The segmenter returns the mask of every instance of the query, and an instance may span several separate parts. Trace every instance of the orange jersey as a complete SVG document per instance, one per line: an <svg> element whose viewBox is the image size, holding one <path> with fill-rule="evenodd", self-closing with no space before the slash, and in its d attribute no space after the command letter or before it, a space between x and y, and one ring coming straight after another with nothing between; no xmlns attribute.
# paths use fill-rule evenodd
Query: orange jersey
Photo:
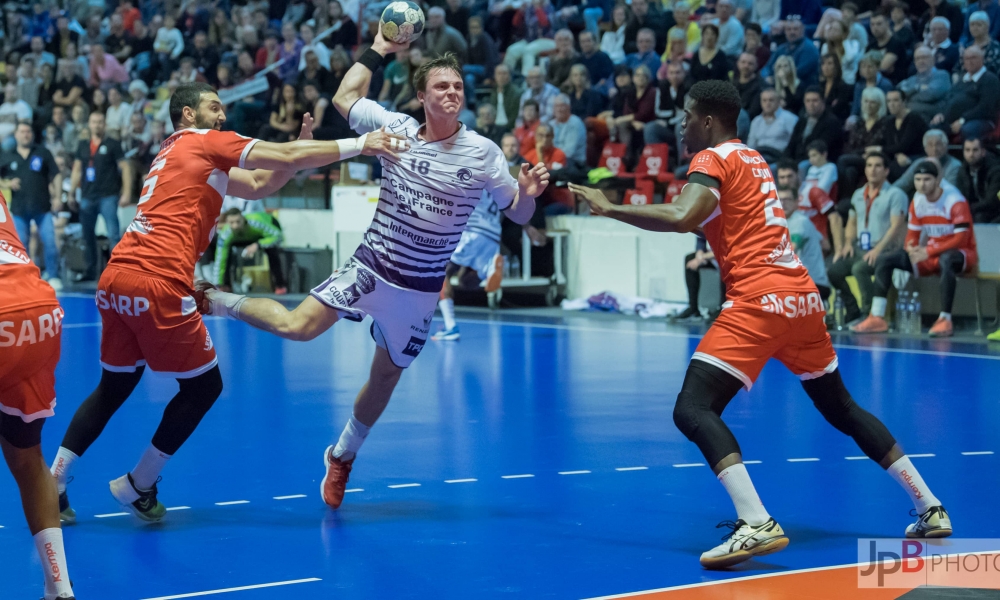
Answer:
<svg viewBox="0 0 1000 600"><path fill-rule="evenodd" d="M735 139L699 152L692 160L688 174L702 173L721 182L717 192L720 204L703 225L705 236L714 252L727 288L727 299L731 301L751 301L772 292L785 291L811 292L816 289L805 268L793 252L784 212L777 196L776 186L766 161L759 153Z"/></svg>
<svg viewBox="0 0 1000 600"><path fill-rule="evenodd" d="M58 304L54 290L41 279L39 269L34 265L19 238L5 199L0 194L0 314L6 313L28 307L54 305Z"/></svg>
<svg viewBox="0 0 1000 600"><path fill-rule="evenodd" d="M943 191L940 197L931 203L923 193L916 193L910 205L908 225L907 245L926 245L929 257L933 258L948 250L954 249L961 250L966 257L967 268L974 266L978 258L970 208L966 200L956 188L946 182L942 182Z"/></svg>
<svg viewBox="0 0 1000 600"><path fill-rule="evenodd" d="M246 157L256 140L233 133L211 130L183 129L169 137L154 160L142 188L137 214L113 252L109 265L141 272L149 276L175 282L187 289L191 287L195 263L207 247L214 234L229 180L229 169L244 166Z"/></svg>

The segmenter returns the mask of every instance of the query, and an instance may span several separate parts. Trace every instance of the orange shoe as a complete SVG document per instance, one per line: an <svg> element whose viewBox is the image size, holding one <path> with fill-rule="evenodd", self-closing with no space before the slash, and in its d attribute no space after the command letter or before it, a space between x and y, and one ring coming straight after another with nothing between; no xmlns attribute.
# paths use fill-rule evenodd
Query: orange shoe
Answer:
<svg viewBox="0 0 1000 600"><path fill-rule="evenodd" d="M889 328L888 324L884 318L872 315L869 315L866 319L850 327L852 332L859 333L884 333L888 332Z"/></svg>
<svg viewBox="0 0 1000 600"><path fill-rule="evenodd" d="M951 337L953 334L953 325L951 320L940 316L928 333L932 337Z"/></svg>
<svg viewBox="0 0 1000 600"><path fill-rule="evenodd" d="M331 455L335 446L330 445L326 450L324 456L324 461L327 471L321 482L321 496L324 502L333 509L338 509L343 500L346 487L354 460L343 462Z"/></svg>
<svg viewBox="0 0 1000 600"><path fill-rule="evenodd" d="M488 276L485 285L485 291L488 293L496 292L501 286L503 274L503 259L502 254L498 253L493 257L492 270Z"/></svg>

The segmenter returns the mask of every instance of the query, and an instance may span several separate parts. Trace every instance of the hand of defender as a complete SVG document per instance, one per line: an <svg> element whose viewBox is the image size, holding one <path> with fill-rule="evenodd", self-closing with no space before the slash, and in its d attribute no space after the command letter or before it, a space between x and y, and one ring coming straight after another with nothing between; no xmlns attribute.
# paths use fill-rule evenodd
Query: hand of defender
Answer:
<svg viewBox="0 0 1000 600"><path fill-rule="evenodd" d="M536 198L545 190L549 182L550 175L543 162L540 162L533 167L529 167L528 163L523 163L520 168L518 179L518 183L521 190L527 195Z"/></svg>
<svg viewBox="0 0 1000 600"><path fill-rule="evenodd" d="M362 155L373 156L383 156L399 160L398 154L407 151L409 148L407 140L404 136L387 132L384 128L379 130L368 133L362 151Z"/></svg>
<svg viewBox="0 0 1000 600"><path fill-rule="evenodd" d="M205 292L208 290L217 289L215 285L210 283L207 281L198 279L194 283L194 294L193 296L199 313L206 315L211 314L210 307L211 309L210 302L206 297Z"/></svg>
<svg viewBox="0 0 1000 600"><path fill-rule="evenodd" d="M297 139L300 140L313 140L313 135L314 117L307 111L302 117L302 122L299 135Z"/></svg>
<svg viewBox="0 0 1000 600"><path fill-rule="evenodd" d="M605 216L611 211L614 206L607 198L602 191L595 188L591 188L571 183L568 186L570 191L574 194L580 196L589 203L593 213L599 216Z"/></svg>

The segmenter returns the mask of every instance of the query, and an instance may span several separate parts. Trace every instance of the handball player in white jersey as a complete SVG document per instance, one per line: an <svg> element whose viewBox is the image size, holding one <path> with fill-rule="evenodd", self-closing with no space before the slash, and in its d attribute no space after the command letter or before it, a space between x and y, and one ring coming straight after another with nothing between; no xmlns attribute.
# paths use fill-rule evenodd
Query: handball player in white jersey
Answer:
<svg viewBox="0 0 1000 600"><path fill-rule="evenodd" d="M484 194L480 202L473 212L446 269L446 275L441 291L439 305L444 321L444 328L433 335L432 339L440 341L457 341L460 337L454 310L454 290L450 280L456 275L460 284L465 281L470 268L478 277L478 282L483 284L487 293L495 292L501 286L503 261L500 251L501 223L502 216L497 204L490 194Z"/></svg>
<svg viewBox="0 0 1000 600"><path fill-rule="evenodd" d="M332 508L339 508L357 451L385 408L402 373L424 347L447 266L471 214L486 191L508 217L523 225L534 213L535 199L548 185L549 175L544 165L523 165L517 179L511 176L502 150L493 142L467 129L457 119L464 103L462 68L452 54L428 60L414 73L414 85L428 121L422 125L407 115L390 112L366 98L372 74L382 65L385 56L407 47L386 41L379 32L373 44L348 71L333 101L355 131L363 133L380 129L405 136L408 150L397 159L382 159L383 177L379 203L372 224L353 257L291 312L276 301L210 290L205 293L210 314L226 315L288 339L311 341L343 317L356 322L371 314L374 322L370 330L377 346L369 378L356 399L353 413L335 446L331 446L323 453L327 471L321 485L323 501Z"/></svg>

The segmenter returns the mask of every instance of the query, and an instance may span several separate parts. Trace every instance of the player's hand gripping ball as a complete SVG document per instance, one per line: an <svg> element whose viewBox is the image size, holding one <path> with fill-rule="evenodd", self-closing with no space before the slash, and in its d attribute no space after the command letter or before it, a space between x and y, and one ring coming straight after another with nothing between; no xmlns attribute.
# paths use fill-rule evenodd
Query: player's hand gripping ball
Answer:
<svg viewBox="0 0 1000 600"><path fill-rule="evenodd" d="M399 0L390 3L383 11L380 22L380 29L383 36L387 41L398 44L407 44L417 39L423 31L425 22L425 16L421 8L413 2L406 0Z"/></svg>

